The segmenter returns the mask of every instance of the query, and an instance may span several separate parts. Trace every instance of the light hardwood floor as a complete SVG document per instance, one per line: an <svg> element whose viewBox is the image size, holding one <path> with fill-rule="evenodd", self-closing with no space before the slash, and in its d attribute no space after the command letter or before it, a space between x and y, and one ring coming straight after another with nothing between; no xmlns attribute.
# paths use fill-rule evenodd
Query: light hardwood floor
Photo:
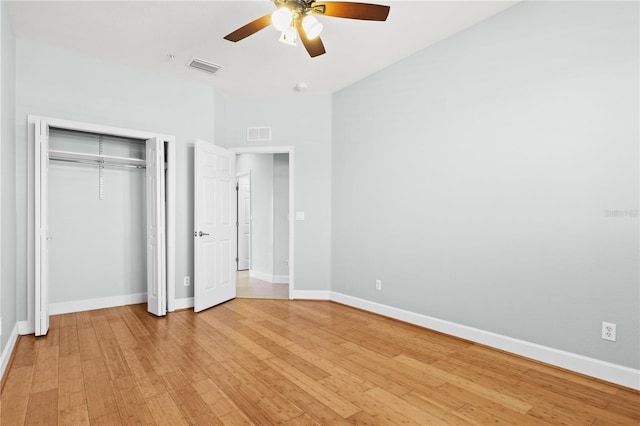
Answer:
<svg viewBox="0 0 640 426"><path fill-rule="evenodd" d="M329 302L276 300L237 299L198 314L188 310L171 313L166 318L156 318L147 313L143 304L51 317L51 330L46 337L21 336L2 388L1 425L43 424L78 425L156 424L160 425L209 424L394 424L500 424L637 425L640 421L640 393L501 352L483 346Z"/></svg>
<svg viewBox="0 0 640 426"><path fill-rule="evenodd" d="M274 299L289 299L289 284L276 283L272 283L254 278L249 276L249 271L236 271L236 288L237 292L236 296L239 298L251 298Z"/></svg>

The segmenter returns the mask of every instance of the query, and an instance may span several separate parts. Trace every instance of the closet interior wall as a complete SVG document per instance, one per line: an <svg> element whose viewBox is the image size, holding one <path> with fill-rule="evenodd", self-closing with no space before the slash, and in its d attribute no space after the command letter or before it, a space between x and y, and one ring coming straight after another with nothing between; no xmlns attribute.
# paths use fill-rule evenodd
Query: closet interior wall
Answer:
<svg viewBox="0 0 640 426"><path fill-rule="evenodd" d="M83 154L101 154L105 156L131 159L128 163L139 161L143 164L145 157L145 141L55 129L51 129L49 143L49 202L50 304L57 303L146 293L146 237L145 170L143 165L132 165L117 161L101 165L96 161L74 158L54 153L58 151Z"/></svg>

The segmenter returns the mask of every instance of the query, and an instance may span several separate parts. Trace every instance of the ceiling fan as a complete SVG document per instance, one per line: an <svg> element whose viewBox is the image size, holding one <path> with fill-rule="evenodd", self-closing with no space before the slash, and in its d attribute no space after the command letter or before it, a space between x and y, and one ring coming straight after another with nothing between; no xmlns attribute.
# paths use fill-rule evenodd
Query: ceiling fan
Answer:
<svg viewBox="0 0 640 426"><path fill-rule="evenodd" d="M280 42L296 45L298 36L312 58L321 55L326 52L319 35L323 26L312 14L352 19L378 21L386 21L390 8L389 6L375 4L337 1L317 2L313 0L271 0L278 8L275 12L261 17L245 25L225 36L224 39L234 42L237 42L263 29L271 24L281 32Z"/></svg>

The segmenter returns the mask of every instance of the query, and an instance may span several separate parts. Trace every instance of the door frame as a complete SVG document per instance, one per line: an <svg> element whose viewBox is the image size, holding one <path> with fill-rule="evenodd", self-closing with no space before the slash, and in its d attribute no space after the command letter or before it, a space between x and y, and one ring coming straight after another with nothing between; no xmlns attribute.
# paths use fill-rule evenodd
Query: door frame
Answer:
<svg viewBox="0 0 640 426"><path fill-rule="evenodd" d="M175 202L176 194L176 154L175 137L154 132L144 131L87 123L34 115L27 115L27 285L27 322L26 329L21 329L19 334L30 334L35 332L35 282L36 262L35 251L36 247L35 240L36 236L35 227L36 222L35 183L35 121L42 121L49 127L61 129L145 140L158 136L164 143L167 167L165 180L166 184L166 236L167 312L175 311L175 230L176 208Z"/></svg>
<svg viewBox="0 0 640 426"><path fill-rule="evenodd" d="M236 199L237 203L236 212L236 239L237 243L236 250L237 254L236 259L236 272L238 272L239 256L239 241L240 237L239 230L239 203L240 199L239 188L239 180L244 177L248 177L249 181L250 189L249 196L250 204L251 206L251 169L250 171L238 174L236 172ZM249 244L249 271L251 267L251 238ZM249 221L250 235L252 232L252 228L251 211L249 211Z"/></svg>
<svg viewBox="0 0 640 426"><path fill-rule="evenodd" d="M258 154L288 154L289 158L289 168L288 172L289 184L289 204L288 208L289 228L289 299L293 301L295 284L294 273L295 270L294 265L294 220L295 216L294 211L294 175L295 177L294 169L294 157L295 150L293 146L267 146L263 147L232 147L227 148L237 154L245 154L249 153Z"/></svg>

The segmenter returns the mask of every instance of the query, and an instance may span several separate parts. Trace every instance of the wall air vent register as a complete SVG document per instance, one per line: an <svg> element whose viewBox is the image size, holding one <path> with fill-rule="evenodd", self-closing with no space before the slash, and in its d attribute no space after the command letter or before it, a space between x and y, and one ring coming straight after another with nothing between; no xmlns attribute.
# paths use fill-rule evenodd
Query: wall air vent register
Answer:
<svg viewBox="0 0 640 426"><path fill-rule="evenodd" d="M194 57L188 62L187 66L212 74L217 73L222 67L222 66Z"/></svg>
<svg viewBox="0 0 640 426"><path fill-rule="evenodd" d="M247 141L272 141L272 127L247 127Z"/></svg>

